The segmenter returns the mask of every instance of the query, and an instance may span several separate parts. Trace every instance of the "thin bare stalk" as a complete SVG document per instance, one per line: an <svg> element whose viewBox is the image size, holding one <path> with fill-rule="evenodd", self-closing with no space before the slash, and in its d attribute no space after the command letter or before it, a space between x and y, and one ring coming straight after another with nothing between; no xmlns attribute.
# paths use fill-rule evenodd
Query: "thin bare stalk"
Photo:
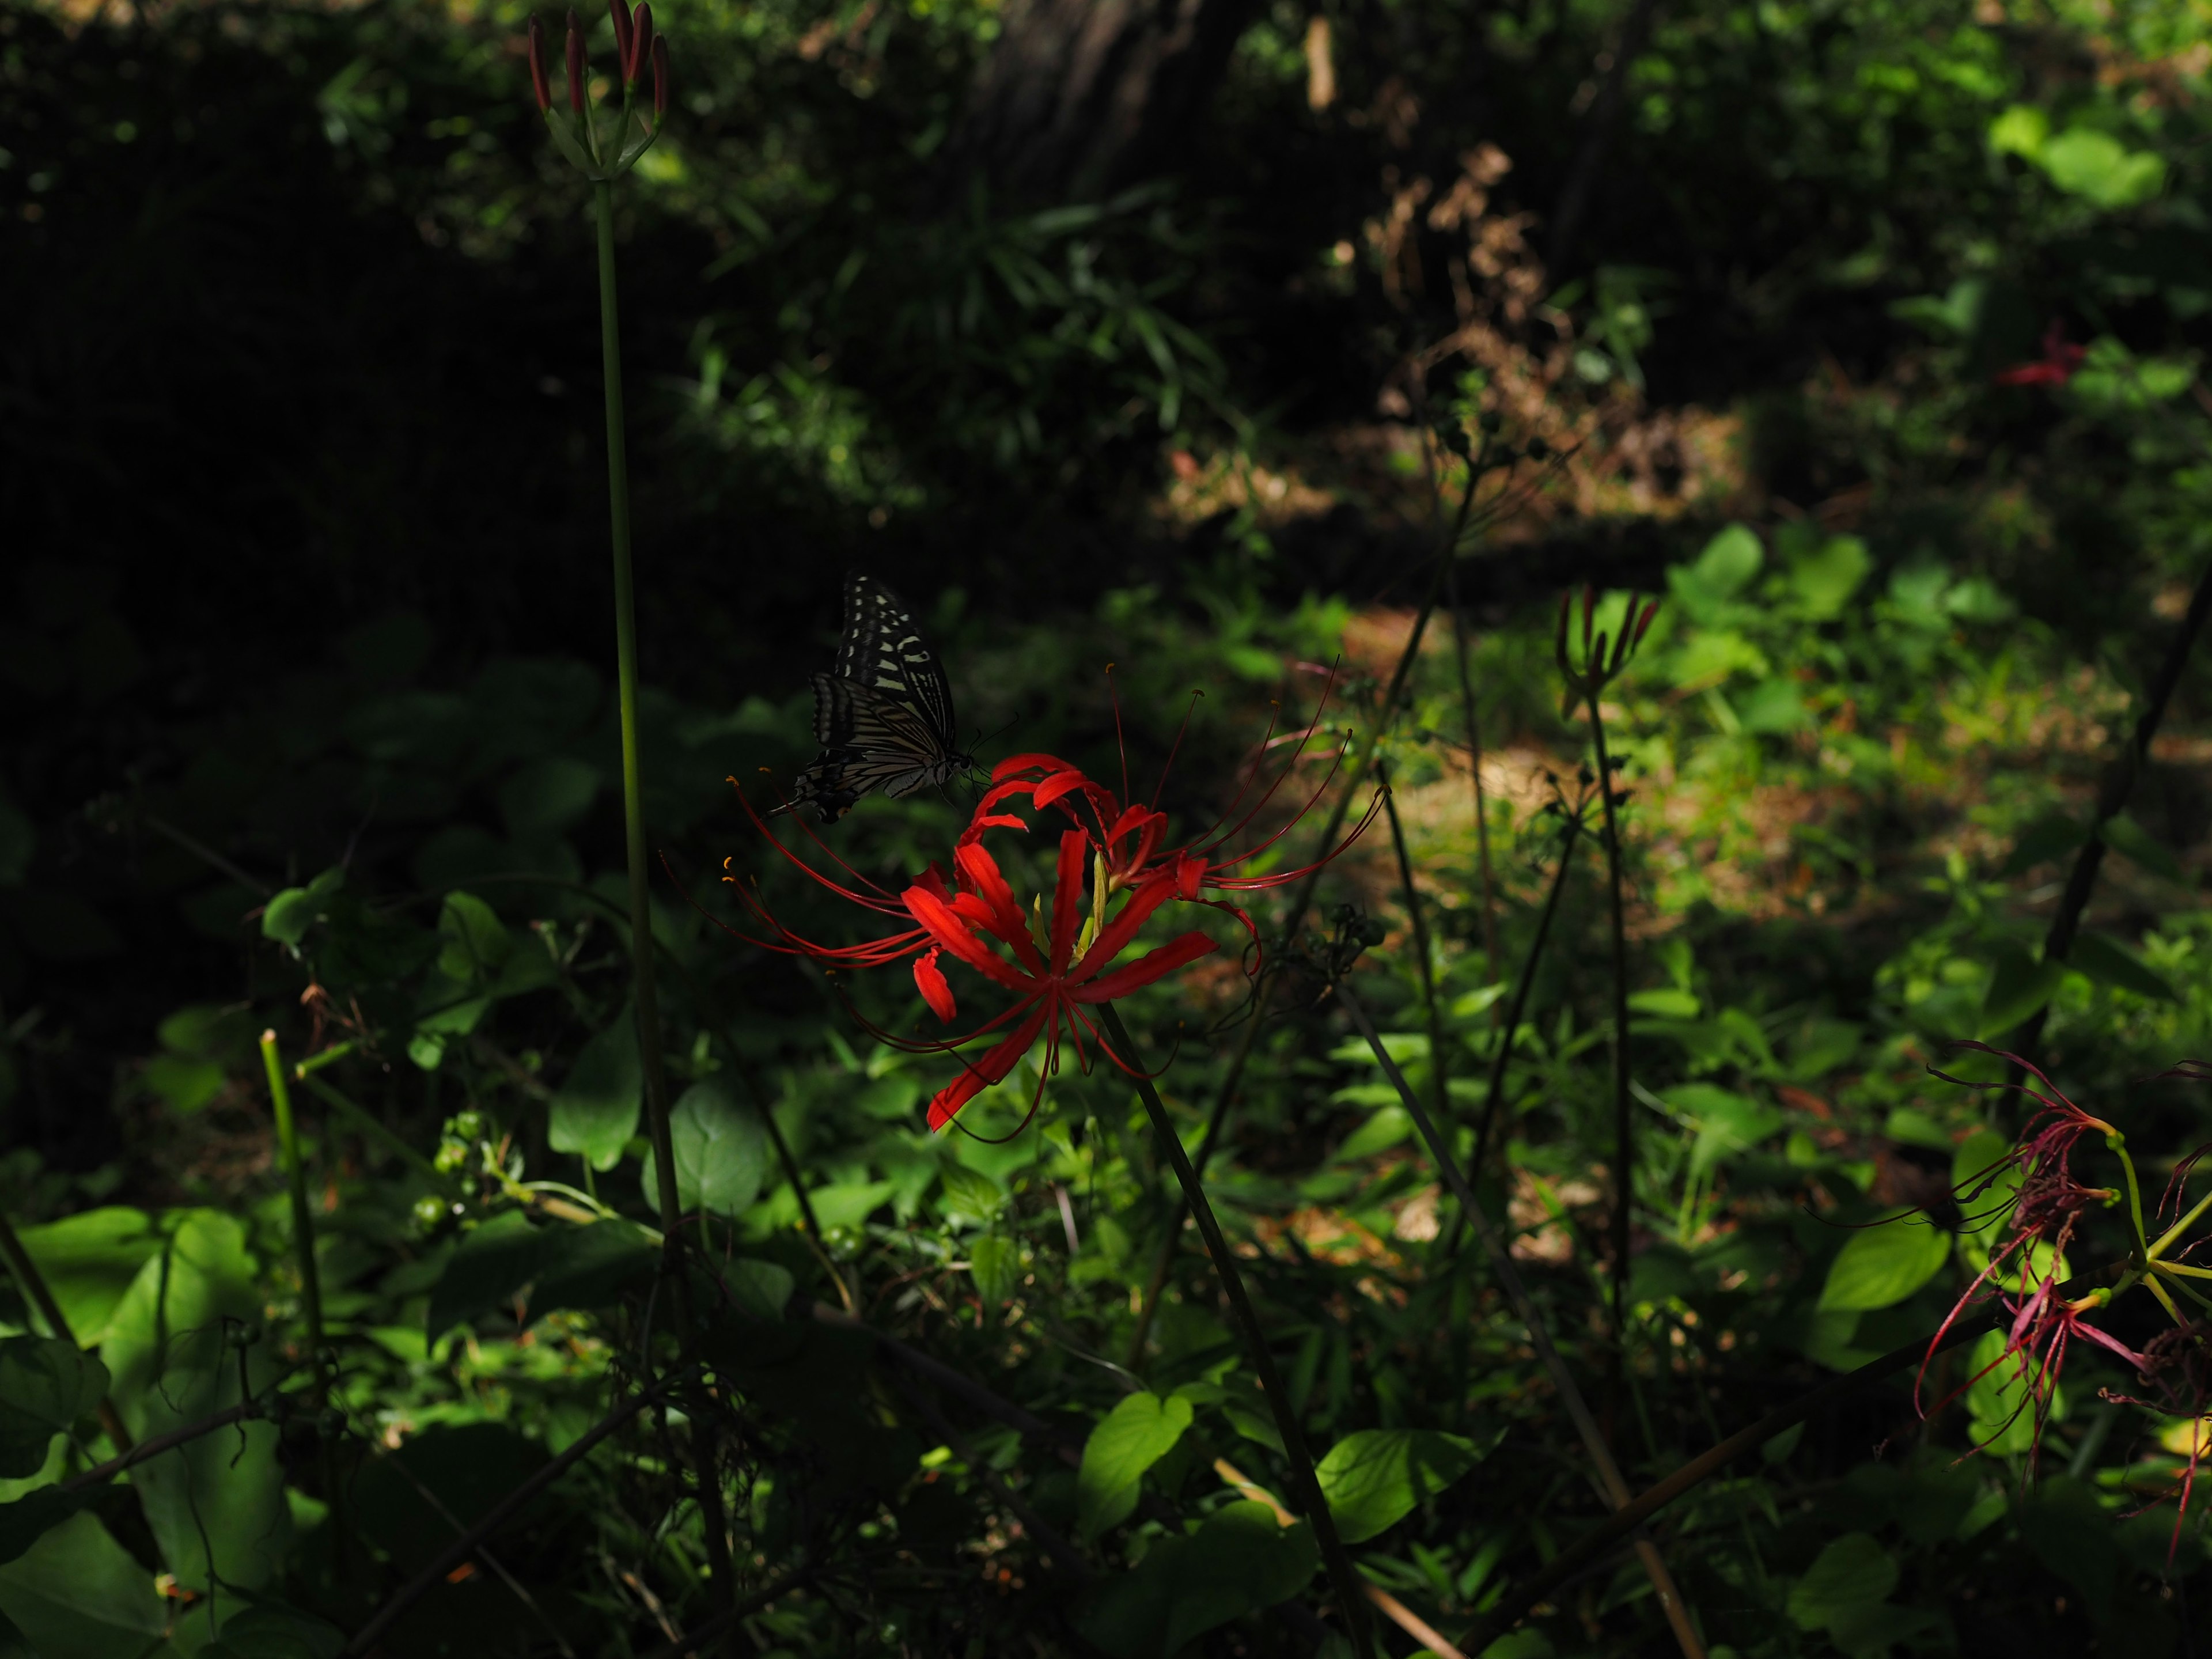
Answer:
<svg viewBox="0 0 2212 1659"><path fill-rule="evenodd" d="M1291 1474L1294 1504L1312 1526L1357 1659L1372 1659L1374 1650L1364 1609L1364 1583L1339 1536L1320 1487L1314 1464L1288 1392L1214 1213L1152 1079L1135 1066L1136 1051L1118 1012L1110 1002L1097 1005L1101 1023L1122 1060L1132 1066L1132 1078L1164 1152L1180 1183L1243 1334L1259 1382L1272 1410Z"/></svg>
<svg viewBox="0 0 2212 1659"><path fill-rule="evenodd" d="M240 1421L263 1415L266 1407L263 1401L250 1399L179 1428L130 1445L121 1455L57 1483L58 1490L72 1490L103 1483L113 1476L161 1454Z"/></svg>
<svg viewBox="0 0 2212 1659"><path fill-rule="evenodd" d="M1529 1340L1589 1455L1607 1501L1618 1510L1632 1503L1632 1495L1601 1430L1554 1344L1504 1244L1418 1096L1389 1055L1366 1012L1347 982L1338 980L1334 991L1414 1121L1448 1186L1452 1190L1529 1336ZM1638 1535L1635 1549L1672 1627L1685 1659L1705 1659L1705 1650L1668 1570L1650 1540ZM1483 1644L1470 1644L1478 1653Z"/></svg>
<svg viewBox="0 0 2212 1659"><path fill-rule="evenodd" d="M1482 751L1478 704L1471 678L1466 625L1456 580L1457 556L1455 549L1446 562L1446 603L1452 617L1455 665L1466 729L1483 898L1483 932L1487 971L1494 980L1501 969L1495 887L1487 824L1486 789L1482 772Z"/></svg>
<svg viewBox="0 0 2212 1659"><path fill-rule="evenodd" d="M1610 936L1613 1022L1615 1167L1611 1237L1613 1261L1612 1308L1617 1355L1625 1355L1626 1339L1626 1314L1633 1195L1632 1131L1630 1085L1631 1061L1621 846L1613 783L1600 703L1600 686L1593 680L1587 701L1597 763L1599 791L1603 807L1610 907Z"/></svg>
<svg viewBox="0 0 2212 1659"><path fill-rule="evenodd" d="M1499 1045L1492 1060L1481 1117L1479 1121L1470 1167L1480 1179L1489 1139L1502 1098L1506 1072L1549 933L1572 866L1572 853L1583 823L1579 811L1567 813L1558 866L1499 1034Z"/></svg>
<svg viewBox="0 0 2212 1659"><path fill-rule="evenodd" d="M2104 825L2124 809L2196 641L2212 611L2212 566L2208 566L2197 585L2181 624L2147 691L2143 705L2129 742L2102 781L2090 835L2079 850L2045 941L2041 959L2048 963L2066 960L2098 876L2106 845L2100 834ZM2010 1047L2021 1059L2035 1060L2047 1019L2048 1001L2032 1016ZM2017 1084L2026 1073L2015 1064L2008 1067L2009 1080Z"/></svg>
<svg viewBox="0 0 2212 1659"><path fill-rule="evenodd" d="M6 1217L0 1214L0 1250L27 1299L46 1323L50 1335L75 1347L82 1347L44 1279ZM135 1444L111 1399L104 1394L96 1410L104 1433L119 1454L128 1455Z"/></svg>
<svg viewBox="0 0 2212 1659"><path fill-rule="evenodd" d="M1385 769L1382 773L1384 805L1416 955L1430 1044L1430 1068L1434 1110L1440 1122L1451 1121L1443 1023L1437 1003L1431 947L1400 817Z"/></svg>
<svg viewBox="0 0 2212 1659"><path fill-rule="evenodd" d="M654 1151L658 1206L664 1243L662 1266L682 1342L690 1341L693 1328L689 1284L683 1265L684 1240L656 991L646 842L642 820L636 629L611 179L599 177L593 183L598 257L623 805L635 1022L643 1066L649 1136ZM716 1595L732 1606L736 1587L708 1412L694 1415L691 1443L706 1552Z"/></svg>
<svg viewBox="0 0 2212 1659"><path fill-rule="evenodd" d="M1332 808L1317 846L1324 854L1340 835L1361 783L1391 725L1467 522L1480 473L1471 467L1468 480L1429 587L1388 685L1375 721L1347 775L1347 787ZM1218 1146L1230 1109L1264 1024L1270 994L1277 980L1273 965L1263 969L1238 1045L1216 1090L1193 1164L1201 1176ZM1141 1365L1152 1322L1189 1213L1187 1203L1178 1201L1172 1208L1152 1269L1141 1297L1125 1363L1133 1370ZM1317 862L1294 890L1281 931L1285 944L1294 939L1310 905L1322 872Z"/></svg>

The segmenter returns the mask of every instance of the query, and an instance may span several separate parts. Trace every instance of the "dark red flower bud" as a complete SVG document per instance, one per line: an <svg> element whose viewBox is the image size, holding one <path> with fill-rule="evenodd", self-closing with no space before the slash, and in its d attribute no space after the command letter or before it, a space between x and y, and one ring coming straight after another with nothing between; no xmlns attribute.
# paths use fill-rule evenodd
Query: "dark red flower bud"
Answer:
<svg viewBox="0 0 2212 1659"><path fill-rule="evenodd" d="M635 87L649 56L653 40L653 25L649 3L640 3L635 15L634 38L625 58L624 78L626 85Z"/></svg>
<svg viewBox="0 0 2212 1659"><path fill-rule="evenodd" d="M1633 643L1639 645L1655 617L1659 606L1659 600L1654 599L1647 604L1635 628Z"/></svg>
<svg viewBox="0 0 2212 1659"><path fill-rule="evenodd" d="M528 21L527 52L533 93L541 112L550 112L551 104L550 88L544 61L543 31L539 19L533 14Z"/></svg>
<svg viewBox="0 0 2212 1659"><path fill-rule="evenodd" d="M634 31L633 23L627 0L609 0L609 8L615 31L617 51L617 64L626 70L632 59Z"/></svg>
<svg viewBox="0 0 2212 1659"><path fill-rule="evenodd" d="M669 64L669 55L665 37L656 37L652 44L654 118L657 123L665 118L667 109L672 77Z"/></svg>
<svg viewBox="0 0 2212 1659"><path fill-rule="evenodd" d="M572 111L581 114L585 109L586 70L583 33L576 13L571 8L567 17L566 62L568 95Z"/></svg>

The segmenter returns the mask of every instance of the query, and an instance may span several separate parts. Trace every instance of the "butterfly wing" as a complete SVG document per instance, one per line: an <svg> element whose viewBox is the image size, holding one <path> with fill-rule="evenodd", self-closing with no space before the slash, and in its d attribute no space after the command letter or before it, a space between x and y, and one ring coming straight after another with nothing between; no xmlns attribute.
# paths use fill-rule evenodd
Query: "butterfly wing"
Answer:
<svg viewBox="0 0 2212 1659"><path fill-rule="evenodd" d="M857 684L910 708L927 722L941 751L950 757L955 750L955 718L950 686L944 672L903 603L884 584L860 572L848 574L845 586L845 628L837 658L836 677Z"/></svg>
<svg viewBox="0 0 2212 1659"><path fill-rule="evenodd" d="M795 779L791 806L811 804L825 823L841 816L872 788L895 799L944 782L972 765L971 758L954 749L952 700L947 678L904 605L888 587L863 574L852 573L845 584L845 624L834 673L815 674L815 735L823 752Z"/></svg>

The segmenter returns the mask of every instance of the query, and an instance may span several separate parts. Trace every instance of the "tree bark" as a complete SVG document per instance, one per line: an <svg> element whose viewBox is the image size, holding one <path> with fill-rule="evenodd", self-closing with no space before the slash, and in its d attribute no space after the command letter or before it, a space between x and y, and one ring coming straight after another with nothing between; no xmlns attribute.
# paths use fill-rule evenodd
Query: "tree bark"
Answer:
<svg viewBox="0 0 2212 1659"><path fill-rule="evenodd" d="M1097 198L1164 172L1184 153L1224 72L1233 45L1254 14L1254 0L1013 0L1005 27L976 83L963 126L949 149L939 192L940 206L955 206L979 180L994 194L1032 204Z"/></svg>

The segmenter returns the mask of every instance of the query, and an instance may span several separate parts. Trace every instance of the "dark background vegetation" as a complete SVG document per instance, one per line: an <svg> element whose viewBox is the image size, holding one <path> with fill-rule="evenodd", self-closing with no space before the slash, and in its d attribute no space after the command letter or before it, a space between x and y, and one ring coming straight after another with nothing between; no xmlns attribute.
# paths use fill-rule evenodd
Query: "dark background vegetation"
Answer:
<svg viewBox="0 0 2212 1659"><path fill-rule="evenodd" d="M1550 605L1585 580L1668 594L1671 664L1631 700L1641 811L1639 983L1759 1024L1784 1057L1657 1038L1653 1087L1701 1078L1823 1095L1854 1202L1917 1202L1905 1164L1948 1170L1948 1142L1897 1128L1941 1040L2010 1030L2008 972L2039 937L2062 867L2024 837L2051 812L2079 812L2209 551L2202 354L2212 301L2204 19L2176 3L1917 0L1102 4L694 0L665 15L678 89L666 136L620 196L652 836L695 893L747 836L722 780L808 757L805 677L832 648L839 572L856 565L893 582L929 623L994 753L1060 744L1105 764L1104 662L1119 658L1135 747L1157 756L1194 684L1210 693L1170 804L1201 809L1291 661L1349 649L1355 706L1424 590L1434 544L1422 434L1487 412L1571 459L1526 465L1461 574L1493 745L1525 779L1580 757L1547 679ZM512 923L588 914L526 877L619 891L597 302L586 191L545 142L520 54L521 9L375 3L0 8L0 1133L22 1220L109 1203L247 1207L273 1188L250 1048L172 1018L198 1007L308 1041L301 989L347 984L264 937L259 907L331 866L428 936L441 892L474 883ZM2051 1030L2078 1082L2118 1085L2187 1053L2211 1006L2197 878L2211 813L2193 669L2132 811L2149 840L2095 913L2152 977L2067 981ZM1916 1652L2196 1651L2155 1559L2085 1615L2028 1528L1893 1639ZM778 963L715 946L669 887L665 932L741 1014L736 1043L834 1149L837 1011ZM1462 804L1424 817L1457 994L1506 976L1542 887L1524 799L1501 822L1511 951L1486 964ZM359 1087L425 1149L476 1084L406 1066L415 963L354 972L380 1072ZM1316 1115L1290 1095L1237 1145L1272 1179L1328 1164L1367 1095ZM1580 891L1536 1005L1599 1017L1597 897ZM1810 1437L1797 1486L1827 1491L1905 1418L1892 1399ZM1448 661L1425 658L1415 784L1464 777ZM556 1086L593 1017L543 997L500 1040ZM1779 1528L1691 1599L1801 1574L1820 1540ZM1620 1601L1557 1622L1596 1651L1664 1651ZM1786 1585L1728 1636L1744 1653L1828 1650L1782 1613ZM2091 350L2073 385L2001 384L2051 330ZM1774 1368L1844 1353L1848 1331L1733 1376L1723 1417L1771 1398ZM2170 1089L2144 1097L2148 1143L2180 1151L2203 1110ZM860 833L887 867L941 829L927 805ZM1468 1536L1437 1536L1431 1610L1464 1611ZM1567 1024L1545 1066L1560 1099L1604 1093ZM1827 610L1809 569L1840 537L1857 577ZM875 1650L836 1619L787 1633L800 1650ZM1757 579L1709 550L1736 522L1768 550ZM972 1611L919 1642L1013 1640ZM1850 1027L1850 1062L1810 1060L1820 1020ZM1331 1407L1349 1425L1375 1402L1347 1379ZM1348 890L1395 904L1381 862ZM855 1261L891 1229L847 1224ZM886 1164L823 1174L858 1191Z"/></svg>

